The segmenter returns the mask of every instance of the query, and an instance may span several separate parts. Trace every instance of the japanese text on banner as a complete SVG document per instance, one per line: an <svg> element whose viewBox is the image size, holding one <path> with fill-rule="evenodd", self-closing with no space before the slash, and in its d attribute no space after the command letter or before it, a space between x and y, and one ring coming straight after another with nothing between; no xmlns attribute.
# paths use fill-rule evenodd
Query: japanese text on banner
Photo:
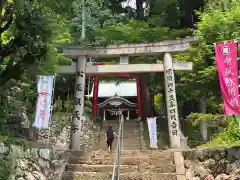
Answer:
<svg viewBox="0 0 240 180"><path fill-rule="evenodd" d="M216 61L219 78L222 94L225 114L240 114L240 105L238 95L239 97L238 82L238 56L237 43L234 41L232 41L227 43L217 44L215 48L216 57Z"/></svg>

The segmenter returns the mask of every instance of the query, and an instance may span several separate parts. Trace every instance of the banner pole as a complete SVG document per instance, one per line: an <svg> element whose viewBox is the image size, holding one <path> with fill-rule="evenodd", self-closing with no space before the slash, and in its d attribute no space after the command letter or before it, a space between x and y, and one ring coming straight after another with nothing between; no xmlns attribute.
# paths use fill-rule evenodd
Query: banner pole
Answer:
<svg viewBox="0 0 240 180"><path fill-rule="evenodd" d="M52 121L53 107L54 93L55 88L56 76L56 72L54 75L53 82L53 86L52 93L51 102L50 115L49 124L48 139L48 143L50 146L50 137L51 131Z"/></svg>

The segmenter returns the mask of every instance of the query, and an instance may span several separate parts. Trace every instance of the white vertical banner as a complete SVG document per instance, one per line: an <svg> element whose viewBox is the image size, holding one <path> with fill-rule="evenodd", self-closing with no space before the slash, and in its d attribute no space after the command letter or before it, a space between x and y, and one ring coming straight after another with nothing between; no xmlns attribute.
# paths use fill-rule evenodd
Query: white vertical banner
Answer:
<svg viewBox="0 0 240 180"><path fill-rule="evenodd" d="M157 138L157 130L156 119L158 118L154 117L149 117L151 118L147 118L148 128L149 132L150 144L150 148L158 148L157 141L158 143Z"/></svg>
<svg viewBox="0 0 240 180"><path fill-rule="evenodd" d="M55 76L39 76L38 79L37 90L38 96L36 108L35 121L33 124L33 126L37 127L39 129L48 129L49 127L49 123L51 116L52 105L53 87L54 89Z"/></svg>

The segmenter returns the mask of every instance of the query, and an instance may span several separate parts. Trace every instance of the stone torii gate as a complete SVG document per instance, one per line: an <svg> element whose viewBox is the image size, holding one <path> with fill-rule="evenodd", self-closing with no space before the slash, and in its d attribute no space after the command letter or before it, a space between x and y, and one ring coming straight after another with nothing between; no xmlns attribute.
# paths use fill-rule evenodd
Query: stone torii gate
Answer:
<svg viewBox="0 0 240 180"><path fill-rule="evenodd" d="M133 44L113 45L105 47L98 47L100 46L92 47L70 46L64 46L63 48L65 56L77 60L75 65L65 66L60 66L60 74L76 74L75 96L74 103L73 121L72 126L71 147L69 148L76 150L80 150L80 134L83 122L87 119L84 116L85 78L85 74L95 74L97 75L106 73L110 74L127 73L135 73L158 72L164 72L167 109L167 112L170 140L172 148L181 148L180 139L179 119L177 105L175 86L174 70L180 70L184 71L188 70L192 70L192 63L176 61L173 61L170 53L186 51L189 47L190 43L198 40L197 36L179 40L171 40L154 43ZM164 62L159 62L155 64L129 64L129 56L154 55L159 55L164 52ZM87 57L120 57L120 64L108 65L93 65L87 64Z"/></svg>

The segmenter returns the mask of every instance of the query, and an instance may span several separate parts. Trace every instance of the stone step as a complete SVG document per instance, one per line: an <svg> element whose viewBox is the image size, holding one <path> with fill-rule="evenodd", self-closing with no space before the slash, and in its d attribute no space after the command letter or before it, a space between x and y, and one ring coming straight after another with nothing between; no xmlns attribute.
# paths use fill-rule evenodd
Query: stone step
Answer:
<svg viewBox="0 0 240 180"><path fill-rule="evenodd" d="M135 140L136 139L140 140L140 134L126 133L124 133L123 136L124 139L131 139ZM101 136L103 138L105 138L105 133L102 133ZM115 139L117 139L117 136L115 136ZM119 134L117 133L116 133L117 135Z"/></svg>
<svg viewBox="0 0 240 180"><path fill-rule="evenodd" d="M92 165L86 164L67 164L66 169L67 171L80 172L112 172L114 167L114 165L101 165L97 164ZM138 172L138 166L136 165L121 165L120 167L120 171L123 172Z"/></svg>
<svg viewBox="0 0 240 180"><path fill-rule="evenodd" d="M120 164L123 165L139 165L140 163L148 165L154 165L158 166L163 165L169 166L174 165L174 163L172 159L152 159L146 158L130 157L126 157L122 158L121 156ZM92 165L96 164L109 165L113 165L115 161L115 156L111 158L102 158L98 157L92 158L91 157L87 158L83 157L79 157L77 158L73 156L74 157L70 157L69 162L69 163L76 164L87 164Z"/></svg>
<svg viewBox="0 0 240 180"><path fill-rule="evenodd" d="M161 151L155 150L137 151L129 151L125 150L121 152L121 157L134 157L139 156L137 157L155 158L173 158L174 153L175 152L166 150ZM94 151L90 152L82 151L73 151L70 153L74 156L83 156L100 157L112 157L114 154L115 156L115 151L107 152L109 151Z"/></svg>
<svg viewBox="0 0 240 180"><path fill-rule="evenodd" d="M136 151L137 150L141 150L142 147L140 143L123 143L123 150L132 150ZM107 150L107 146L106 142L101 142L99 145L99 149L107 151L108 149ZM116 150L117 144L118 143L114 142L112 148L114 150Z"/></svg>
<svg viewBox="0 0 240 180"><path fill-rule="evenodd" d="M141 141L137 139L136 140L134 139L123 139L123 144L141 144ZM102 143L106 144L105 137L103 140L102 138ZM115 138L113 142L114 143L116 144L118 139Z"/></svg>
<svg viewBox="0 0 240 180"><path fill-rule="evenodd" d="M173 173L150 173L120 173L120 180L177 180L177 174ZM62 180L71 180L75 179L88 180L110 180L112 177L112 173L100 172L74 172L76 173L69 172L65 172L63 175L63 176Z"/></svg>
<svg viewBox="0 0 240 180"><path fill-rule="evenodd" d="M130 142L140 142L140 139L135 138L137 139L133 138L123 138L123 142L127 142L125 141ZM117 138L113 139L117 141Z"/></svg>
<svg viewBox="0 0 240 180"><path fill-rule="evenodd" d="M131 138L127 139L128 138L123 138L123 143L140 143L140 139L135 139Z"/></svg>
<svg viewBox="0 0 240 180"><path fill-rule="evenodd" d="M124 127L123 130L124 134L126 132L130 133L135 132L139 133L139 131L140 133L139 128L135 127L127 126L129 127ZM113 131L118 133L119 131L118 127L113 127ZM107 129L108 128L104 128L100 131L103 132L105 133Z"/></svg>
<svg viewBox="0 0 240 180"><path fill-rule="evenodd" d="M133 165L121 165L120 167L120 171L123 172L130 172L149 173L174 173L176 172L176 168L175 165L151 165L144 163L143 164ZM67 164L66 169L67 171L80 172L112 172L114 167L114 165L110 165L94 164Z"/></svg>
<svg viewBox="0 0 240 180"><path fill-rule="evenodd" d="M132 150L136 151L137 150L141 150L142 149L140 145L136 146L125 146L124 144L123 149L124 150ZM105 146L107 145L104 145L100 146L100 149L103 150L107 150L109 149ZM116 150L116 146L113 145L112 149L115 150Z"/></svg>
<svg viewBox="0 0 240 180"><path fill-rule="evenodd" d="M123 138L123 144L126 145L140 145L141 143L141 141L139 140L124 140ZM105 139L100 142L100 143L106 145L106 143ZM113 144L117 144L118 140L117 142L117 139L114 139Z"/></svg>
<svg viewBox="0 0 240 180"><path fill-rule="evenodd" d="M121 146L126 147L140 147L141 145L139 141L139 143L135 142L130 142L130 140L127 144L127 142L123 142L123 145ZM125 148L125 150L126 150L126 149Z"/></svg>
<svg viewBox="0 0 240 180"><path fill-rule="evenodd" d="M130 124L126 124L123 126L123 130L128 130L135 129L139 129L139 127L135 125ZM115 130L120 128L119 127L118 125L111 125L113 129L114 127ZM102 126L104 127L102 128L107 130L108 126Z"/></svg>
<svg viewBox="0 0 240 180"><path fill-rule="evenodd" d="M174 161L173 152L163 151L129 151L125 150L121 152L121 164L132 165L137 165L140 163L144 163L152 165L173 164ZM70 158L69 163L83 163L87 162L87 164L113 164L115 157L116 156L115 151L110 152L104 151L94 151L90 153L78 152L72 152Z"/></svg>
<svg viewBox="0 0 240 180"><path fill-rule="evenodd" d="M137 150L139 150L143 149L139 146L140 147L123 147L123 150L135 150L133 151ZM105 147L101 147L101 150L108 150L108 148L104 146ZM116 150L116 147L111 148L114 150Z"/></svg>
<svg viewBox="0 0 240 180"><path fill-rule="evenodd" d="M136 136L140 136L140 132L136 132L132 130L124 130L123 133L123 135L129 137ZM100 134L104 135L106 132L104 131L103 130ZM118 134L118 131L114 130L115 133Z"/></svg>
<svg viewBox="0 0 240 180"><path fill-rule="evenodd" d="M109 125L113 127L117 127L116 126L118 127L119 126L118 122L114 122L107 124L103 124L102 128L103 127L108 127ZM135 127L139 126L139 124L134 122L126 122L122 125L124 126L128 125L133 126L137 126Z"/></svg>
<svg viewBox="0 0 240 180"><path fill-rule="evenodd" d="M141 145L139 141L139 143L137 142L132 142L128 141L130 142L123 142L123 147L140 147ZM125 150L126 150L126 149L125 148Z"/></svg>
<svg viewBox="0 0 240 180"><path fill-rule="evenodd" d="M123 125L124 128L129 129L129 127L132 127L137 128L140 126L138 124L126 123ZM109 124L109 125L103 125L102 127L106 129L108 128L108 126L110 125L111 126L114 128L117 128L118 130L119 126L118 124Z"/></svg>

